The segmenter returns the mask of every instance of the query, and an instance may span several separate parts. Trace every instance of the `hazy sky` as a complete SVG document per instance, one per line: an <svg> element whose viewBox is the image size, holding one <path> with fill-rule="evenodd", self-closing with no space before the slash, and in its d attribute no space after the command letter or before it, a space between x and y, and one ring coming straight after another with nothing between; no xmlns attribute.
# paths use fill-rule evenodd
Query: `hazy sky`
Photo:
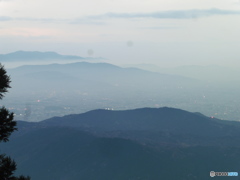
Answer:
<svg viewBox="0 0 240 180"><path fill-rule="evenodd" d="M0 54L7 53L19 50L44 51L54 51L63 54L67 54L85 56L89 56L88 51L91 49L93 57L104 57L114 64L154 63L162 66L193 65L202 65L215 64L233 66L240 65L240 1L236 0L161 0L72 0L65 1L57 0L0 0Z"/></svg>

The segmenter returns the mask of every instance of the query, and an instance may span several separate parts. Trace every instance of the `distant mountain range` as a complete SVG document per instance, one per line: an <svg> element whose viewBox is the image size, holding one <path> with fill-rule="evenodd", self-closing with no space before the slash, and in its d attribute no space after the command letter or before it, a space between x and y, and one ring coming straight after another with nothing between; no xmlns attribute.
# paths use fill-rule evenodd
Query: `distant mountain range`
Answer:
<svg viewBox="0 0 240 180"><path fill-rule="evenodd" d="M240 79L239 80L240 72L238 67L234 68L226 67L215 65L202 66L198 65L178 66L179 67L165 68L161 67L151 64L134 64L130 65L126 65L123 67L133 67L137 68L154 72L164 73L168 74L184 76L184 77L188 77L205 81L207 82L216 83L218 84L221 83L225 85L232 85L238 83L239 83Z"/></svg>
<svg viewBox="0 0 240 180"><path fill-rule="evenodd" d="M184 109L193 110L192 107L200 111L210 115L218 114L220 118L237 119L239 118L237 109L230 113L225 111L232 108L225 108L226 105L230 107L231 103L227 104L224 102L235 100L238 94L239 90L231 86L217 86L213 83L209 83L204 81L177 75L172 75L161 73L148 71L136 68L124 68L111 64L102 63L76 62L78 63L38 65L27 65L11 69L7 69L12 81L9 96L14 96L22 99L23 104L36 101L36 97L44 98L48 104L40 103L44 106L61 106L62 108L66 105L73 105L73 101L77 107L69 114L83 112L93 109L110 107L116 109L125 109L142 107L147 106L153 107L166 106L180 107ZM40 117L36 120L42 120L54 116L54 114L48 116ZM87 108L83 111L78 110L82 107ZM47 115L47 113L42 111L41 115ZM50 100L52 93L55 98ZM212 105L213 102L217 102L219 104ZM235 103L234 108L239 106ZM64 113L60 115L68 114L70 112ZM82 102L86 106L81 106ZM239 86L237 83L233 86ZM58 103L54 102L56 98ZM38 117L33 115L33 118Z"/></svg>
<svg viewBox="0 0 240 180"><path fill-rule="evenodd" d="M170 108L164 108L146 108L123 111L95 110L83 114L52 118L38 123L18 122L18 131L13 134L9 142L0 146L2 152L6 152L15 159L18 164L18 173L28 174L35 180L50 180L54 179L58 180L65 179L77 180L81 179L92 180L104 179L108 180L137 179L147 179L156 180L160 179L175 180L194 180L210 179L209 175L210 171L225 172L233 171L240 172L240 145L239 141L240 135L240 122L223 121L207 117L199 113L192 113L178 109ZM238 179L238 177L231 177L231 179Z"/></svg>
<svg viewBox="0 0 240 180"><path fill-rule="evenodd" d="M51 91L52 89L61 90L67 92L75 90L90 92L95 94L99 94L99 91L110 94L117 93L135 93L141 91L145 92L148 88L150 92L155 91L155 93L161 89L170 89L174 90L180 86L184 86L186 88L200 85L200 82L190 78L186 78L178 76L156 73L135 68L123 68L107 63L99 63L77 62L78 63L61 64L39 65L28 65L8 70L8 73L11 74L12 80L12 85L18 93L23 88L26 93L30 90L40 91L43 87L45 91Z"/></svg>
<svg viewBox="0 0 240 180"><path fill-rule="evenodd" d="M45 60L76 60L93 59L100 59L98 58L86 58L78 56L68 55L61 55L55 52L48 52L30 51L16 51L16 52L5 54L0 54L0 62L10 62L27 61Z"/></svg>

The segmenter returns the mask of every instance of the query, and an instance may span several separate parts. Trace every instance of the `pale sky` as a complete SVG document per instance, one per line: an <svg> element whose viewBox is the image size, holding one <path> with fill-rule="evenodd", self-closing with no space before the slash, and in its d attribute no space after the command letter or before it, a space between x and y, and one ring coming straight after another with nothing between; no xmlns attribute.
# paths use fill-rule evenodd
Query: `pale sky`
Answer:
<svg viewBox="0 0 240 180"><path fill-rule="evenodd" d="M166 1L160 0L71 0L66 1L56 0L0 0L0 54L10 53L18 50L33 51L54 51L62 54L77 55L85 57L89 55L88 51L93 50L93 57L103 57L108 59L107 61L113 64L130 64L145 63L156 64L163 67L167 66L190 65L208 65L212 64L232 66L240 66L240 0L170 0Z"/></svg>

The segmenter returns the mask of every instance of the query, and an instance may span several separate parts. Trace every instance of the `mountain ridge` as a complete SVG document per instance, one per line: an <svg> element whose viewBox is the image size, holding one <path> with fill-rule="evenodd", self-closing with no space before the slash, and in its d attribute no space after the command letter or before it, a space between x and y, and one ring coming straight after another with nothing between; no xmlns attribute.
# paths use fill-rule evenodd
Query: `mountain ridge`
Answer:
<svg viewBox="0 0 240 180"><path fill-rule="evenodd" d="M26 61L43 60L52 60L56 59L61 60L76 60L93 59L104 59L100 57L98 58L88 57L84 57L73 55L62 55L58 53L51 51L42 52L40 51L25 51L19 50L21 51L17 51L10 53L4 54L0 54L0 58L1 62L16 62L22 60Z"/></svg>
<svg viewBox="0 0 240 180"><path fill-rule="evenodd" d="M182 110L174 108L163 107L161 108L144 108L129 110L123 110L119 111L99 109L80 114L70 115L65 116L57 118L53 118L40 122L41 124L48 123L63 123L62 126L75 126L93 128L98 128L104 130L141 130L164 131L174 131L179 133L183 132L186 133L199 134L203 135L208 133L208 135L212 134L213 136L217 134L220 135L223 131L218 127L218 131L214 132L214 128L223 124L218 122L221 120L216 119L212 120L212 118ZM204 133L201 133L201 127L204 128ZM185 127L187 124L190 128Z"/></svg>
<svg viewBox="0 0 240 180"><path fill-rule="evenodd" d="M119 180L124 179L163 179L196 180L210 179L209 172L213 170L217 172L228 172L232 171L239 172L239 152L240 147L238 142L240 135L237 133L228 134L225 130L239 131L240 127L235 127L230 123L222 123L221 120L215 119L205 116L200 113L193 113L183 110L174 108L164 107L162 108L145 108L121 111L116 111L99 109L83 113L83 117L79 118L78 115L70 115L63 117L64 124L61 125L61 117L49 119L45 121L34 123L18 121L18 131L13 133L8 144L0 144L2 152L8 152L9 155L15 159L18 165L18 171L22 173L28 172L31 177L37 180L44 179L48 180L57 179L66 179L77 180L80 178L88 180L109 179L115 179ZM134 120L134 115L139 118L138 123L141 124L141 118L146 121L144 126L149 123L156 127L156 124L152 124L150 113L159 120L164 121L168 120L166 115L175 115L177 119L170 124L168 132L156 131L151 129L145 130L140 128L124 130L118 130L109 128L99 131L97 126L90 128L80 128L76 127L76 121L81 121L81 118L87 119L86 123L95 119L105 126L104 121L109 117L113 123L122 119L126 124L125 117L129 117L128 121ZM216 136L212 136L206 129L197 126L200 121L210 122L218 126L211 126L213 132L218 132L214 129L222 129L221 133ZM191 133L184 132L180 133L176 128L181 123L189 128L192 126L188 120L192 121L197 124ZM198 127L205 136L201 136L193 133ZM121 116L124 112L126 116ZM52 120L53 124L47 124L51 122ZM204 127L208 127L208 123Z"/></svg>
<svg viewBox="0 0 240 180"><path fill-rule="evenodd" d="M171 146L182 146L184 143L186 146L205 145L210 145L210 144L227 146L225 145L240 146L240 144L236 141L240 136L240 123L238 122L225 121L210 117L208 117L198 113L193 113L179 109L173 108L166 107L162 108L145 108L130 110L126 110L116 111L99 109L80 114L72 114L61 117L55 117L36 123L19 122L20 129L26 129L33 130L37 127L45 128L52 127L64 127L76 129L105 137L117 137L135 140L142 143L150 143L156 146L163 144L168 144Z"/></svg>

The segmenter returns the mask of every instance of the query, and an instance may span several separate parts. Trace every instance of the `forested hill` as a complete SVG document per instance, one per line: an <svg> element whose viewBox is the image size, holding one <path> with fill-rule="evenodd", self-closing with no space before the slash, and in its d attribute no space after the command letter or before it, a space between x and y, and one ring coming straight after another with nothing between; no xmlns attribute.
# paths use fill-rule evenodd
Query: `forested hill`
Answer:
<svg viewBox="0 0 240 180"><path fill-rule="evenodd" d="M19 122L19 129L24 128L24 131L18 131L22 133L26 130L31 130L31 127L65 127L78 129L98 135L109 137L114 137L129 138L140 142L157 144L167 143L165 144L178 145L183 144L191 146L194 145L228 145L239 146L240 144L236 139L240 136L240 123L238 122L220 120L212 117L205 116L200 113L195 113L173 108L164 107L162 108L145 108L119 111L99 109L80 114L74 114L61 117L54 117L38 123L33 123Z"/></svg>
<svg viewBox="0 0 240 180"><path fill-rule="evenodd" d="M145 108L130 110L121 111L107 110L102 110L102 109L90 111L86 113L81 114L69 115L62 117L54 117L44 121L39 124L50 126L58 126L86 128L105 131L134 131L132 130L141 131L166 132L171 133L188 134L192 134L200 136L210 137L214 137L228 135L240 135L239 127L236 122L226 121L220 120L213 117L207 117L199 113L193 113L178 109L172 108L165 107L161 108ZM234 122L236 124L233 126Z"/></svg>
<svg viewBox="0 0 240 180"><path fill-rule="evenodd" d="M62 179L77 180L81 179L92 180L104 179L109 180L114 179L118 180L127 179L144 179L191 180L195 179L200 180L210 179L209 172L212 171L221 172L228 171L240 172L240 148L239 144L240 134L240 127L238 122L224 121L204 116L200 113L192 113L178 109L163 107L165 108L146 108L122 111L102 110L94 110L85 113L51 118L41 122L34 123L18 121L18 131L11 136L10 142L1 145L0 149L15 159L18 165L18 171L22 173L27 173L35 180L50 180L54 179L58 180ZM238 179L238 177L232 177L232 179Z"/></svg>

